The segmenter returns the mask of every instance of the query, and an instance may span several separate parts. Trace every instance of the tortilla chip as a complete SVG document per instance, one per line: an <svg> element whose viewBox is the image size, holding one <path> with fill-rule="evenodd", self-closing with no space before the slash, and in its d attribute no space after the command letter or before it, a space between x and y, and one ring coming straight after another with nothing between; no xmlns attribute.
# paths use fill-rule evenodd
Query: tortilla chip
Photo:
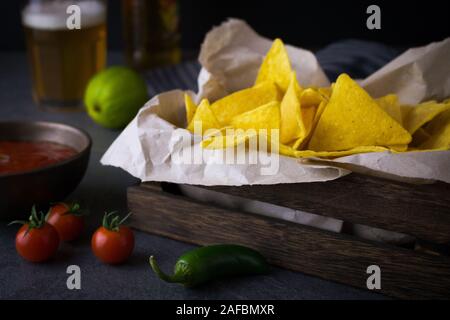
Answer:
<svg viewBox="0 0 450 320"><path fill-rule="evenodd" d="M312 107L309 107L301 108L302 114L303 123L305 127L307 134L305 138L303 139L298 139L294 145L295 148L302 148L308 143L309 139L310 138L313 131L314 125L314 121L316 113L318 107L310 106Z"/></svg>
<svg viewBox="0 0 450 320"><path fill-rule="evenodd" d="M402 125L402 113L400 108L400 104L398 102L398 97L394 94L390 94L377 99L376 100L376 101L381 108L382 109L390 116L395 120L401 125Z"/></svg>
<svg viewBox="0 0 450 320"><path fill-rule="evenodd" d="M388 147L391 151L398 152L406 152L408 149L408 145L404 144L402 145L392 145Z"/></svg>
<svg viewBox="0 0 450 320"><path fill-rule="evenodd" d="M409 146L409 150L410 149L413 147L417 147L423 143L431 137L431 135L423 128L419 128L412 136L412 141Z"/></svg>
<svg viewBox="0 0 450 320"><path fill-rule="evenodd" d="M295 85L297 81L294 71L291 76L291 81L289 86L284 96L280 106L280 139L281 143L288 143L293 140L301 138L301 142L305 138L308 132L303 122L301 108L296 89Z"/></svg>
<svg viewBox="0 0 450 320"><path fill-rule="evenodd" d="M302 119L304 127L305 127L306 135L307 136L299 138L291 145L295 149L302 149L308 143L312 133L328 100L328 98L323 95L316 89L308 88L301 91L300 96L300 100Z"/></svg>
<svg viewBox="0 0 450 320"><path fill-rule="evenodd" d="M257 130L262 129L267 129L268 133L273 129L280 129L280 103L276 101L272 101L264 105L252 110L239 115L235 117L231 120L230 124L233 128L246 130L249 129L253 129Z"/></svg>
<svg viewBox="0 0 450 320"><path fill-rule="evenodd" d="M196 111L197 107L193 101L190 95L189 95L185 93L184 95L186 114L187 124L190 124L193 118Z"/></svg>
<svg viewBox="0 0 450 320"><path fill-rule="evenodd" d="M202 134L207 130L216 128L220 128L220 125L216 117L212 111L210 107L209 101L207 99L203 99L200 104L197 108L195 113L192 119L187 128L190 131L194 133L195 123L201 123L202 127Z"/></svg>
<svg viewBox="0 0 450 320"><path fill-rule="evenodd" d="M317 109L314 116L313 125L313 130L315 130L315 128L321 117L328 103L328 101L322 101L317 108Z"/></svg>
<svg viewBox="0 0 450 320"><path fill-rule="evenodd" d="M413 107L414 106L406 105L400 105L400 111L402 118L402 126L404 122L406 117L409 112Z"/></svg>
<svg viewBox="0 0 450 320"><path fill-rule="evenodd" d="M281 95L278 88L273 83L265 82L254 87L238 91L214 102L211 106L211 110L213 111L221 125L224 126L228 125L232 119L236 116L259 107L272 101L281 101Z"/></svg>
<svg viewBox="0 0 450 320"><path fill-rule="evenodd" d="M320 92L316 90L311 88L307 88L303 90L302 90L300 94L300 101L301 105L303 108L310 107L317 107L325 98Z"/></svg>
<svg viewBox="0 0 450 320"><path fill-rule="evenodd" d="M446 110L448 111L443 112L430 122L425 128L426 132L430 134L430 138L423 143L418 147L421 149L450 149L450 110Z"/></svg>
<svg viewBox="0 0 450 320"><path fill-rule="evenodd" d="M389 149L384 147L376 146L360 146L353 148L349 150L337 151L323 151L301 150L296 150L291 147L284 145L280 145L279 150L282 155L294 157L299 158L335 158L347 156L361 153L382 152L389 151Z"/></svg>
<svg viewBox="0 0 450 320"><path fill-rule="evenodd" d="M232 134L228 134L223 130L224 135L220 135L210 136L203 140L201 143L202 148L211 149L223 149L237 146L248 141L252 137L256 136L257 134L255 130L250 131L236 130Z"/></svg>
<svg viewBox="0 0 450 320"><path fill-rule="evenodd" d="M329 87L321 87L316 90L322 95L322 96L328 100L331 96L332 92L332 88L331 86Z"/></svg>
<svg viewBox="0 0 450 320"><path fill-rule="evenodd" d="M314 132L309 143L309 149L315 151L334 151L349 150L361 146L384 146L407 145L411 140L411 135L398 123L383 111L373 99L353 80L347 74L342 74L338 78L333 89L332 95L318 122Z"/></svg>
<svg viewBox="0 0 450 320"><path fill-rule="evenodd" d="M267 81L269 82L276 83L283 92L287 92L286 91L290 83L291 74L292 70L290 60L285 47L281 39L275 39L270 49L265 57L259 70L255 84L256 85L260 84Z"/></svg>
<svg viewBox="0 0 450 320"><path fill-rule="evenodd" d="M318 107L313 107L305 109L302 110L305 119L309 119L311 117L313 118L311 122L311 127L309 130L309 134L306 139L305 139L300 143L296 142L291 146L295 149L304 149L308 144L311 137L314 132L318 122L326 106L327 106L328 100L323 100L319 105ZM305 120L305 123L310 123L309 120Z"/></svg>
<svg viewBox="0 0 450 320"><path fill-rule="evenodd" d="M450 104L438 103L434 101L428 101L409 108L405 109L404 120L404 128L411 134L413 134L421 127L438 115L443 112L450 109Z"/></svg>
<svg viewBox="0 0 450 320"><path fill-rule="evenodd" d="M291 146L280 143L278 147L279 150L279 154L286 156L292 157L296 157L295 154L295 153L297 150Z"/></svg>
<svg viewBox="0 0 450 320"><path fill-rule="evenodd" d="M307 134L306 138L298 138L295 142L290 144L294 149L303 149L308 143L312 133L313 133L316 125L329 99L318 91L322 88L316 89L308 88L303 90L300 94L300 100L303 123L305 127Z"/></svg>

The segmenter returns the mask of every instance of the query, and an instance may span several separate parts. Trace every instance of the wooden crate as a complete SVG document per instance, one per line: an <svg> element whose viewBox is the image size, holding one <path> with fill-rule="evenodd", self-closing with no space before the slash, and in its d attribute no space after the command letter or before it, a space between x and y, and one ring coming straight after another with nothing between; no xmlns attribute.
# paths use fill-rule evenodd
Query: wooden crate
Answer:
<svg viewBox="0 0 450 320"><path fill-rule="evenodd" d="M410 249L367 240L341 233L336 233L251 213L227 209L196 201L177 193L177 185L170 184L146 183L128 188L128 205L133 214L131 224L138 229L178 240L201 245L217 243L237 243L257 249L274 265L365 289L368 275L365 269L370 265L378 265L381 269L381 293L400 298L450 298L450 259L448 252L450 241L450 185L442 183L423 185L414 185L354 174L333 181L302 184L286 184L263 186L221 187L199 187L226 194L262 201L289 208L335 218L351 223L364 225L407 234L416 237L424 250Z"/></svg>

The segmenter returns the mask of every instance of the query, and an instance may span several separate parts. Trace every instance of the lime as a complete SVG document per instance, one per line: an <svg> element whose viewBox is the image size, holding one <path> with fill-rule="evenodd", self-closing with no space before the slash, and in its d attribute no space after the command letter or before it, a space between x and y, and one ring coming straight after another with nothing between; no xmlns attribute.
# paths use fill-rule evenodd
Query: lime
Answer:
<svg viewBox="0 0 450 320"><path fill-rule="evenodd" d="M85 94L84 101L89 116L97 123L108 128L122 128L130 122L144 104L149 98L145 81L140 75L133 70L122 66L112 66L94 75L88 84Z"/></svg>

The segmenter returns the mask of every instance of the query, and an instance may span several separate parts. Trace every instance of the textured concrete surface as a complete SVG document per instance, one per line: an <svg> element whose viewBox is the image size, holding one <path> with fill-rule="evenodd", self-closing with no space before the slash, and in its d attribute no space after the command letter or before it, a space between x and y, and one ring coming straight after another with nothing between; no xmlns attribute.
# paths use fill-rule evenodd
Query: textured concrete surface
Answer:
<svg viewBox="0 0 450 320"><path fill-rule="evenodd" d="M38 111L31 98L29 73L25 53L0 53L0 121L9 120L39 120L56 121L83 127L94 138L89 168L82 182L70 198L79 201L90 210L87 229L80 240L74 243L62 245L55 258L44 264L34 264L26 262L15 253L14 238L17 226L7 226L5 221L0 221L0 299L7 299L379 299L383 296L301 274L275 268L270 275L218 281L194 290L160 281L153 273L147 263L150 254L155 254L164 270L170 270L179 255L194 246L136 231L136 246L132 257L128 263L114 267L101 264L93 255L90 249L90 235L99 224L104 210L118 210L123 213L127 212L126 205L126 188L138 181L118 168L100 166L99 161L102 154L115 138L119 132L104 129L94 124L84 112L56 114ZM73 263L81 267L81 290L68 290L66 286L67 275L66 268ZM121 59L119 54L112 54L109 61L115 63L120 63Z"/></svg>

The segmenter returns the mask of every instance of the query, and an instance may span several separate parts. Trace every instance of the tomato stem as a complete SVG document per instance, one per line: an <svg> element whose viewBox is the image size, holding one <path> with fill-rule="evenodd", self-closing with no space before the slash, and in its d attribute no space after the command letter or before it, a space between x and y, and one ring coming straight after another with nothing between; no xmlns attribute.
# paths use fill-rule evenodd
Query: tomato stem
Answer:
<svg viewBox="0 0 450 320"><path fill-rule="evenodd" d="M67 211L62 215L66 215L70 214L76 216L83 216L88 215L88 212L85 210L81 210L81 207L79 203L77 202L73 202L69 204L63 203L58 203L67 206ZM58 204L57 202L56 204Z"/></svg>
<svg viewBox="0 0 450 320"><path fill-rule="evenodd" d="M28 223L28 221L22 220L15 220L10 222L9 221L8 226L15 224L19 224L23 225Z"/></svg>
<svg viewBox="0 0 450 320"><path fill-rule="evenodd" d="M121 225L130 217L132 213L131 212L127 214L119 223L119 225Z"/></svg>
<svg viewBox="0 0 450 320"><path fill-rule="evenodd" d="M119 231L120 226L126 221L131 214L132 213L130 213L120 220L120 218L117 212L118 211L114 211L107 213L106 211L102 221L102 226L107 229L111 231Z"/></svg>
<svg viewBox="0 0 450 320"><path fill-rule="evenodd" d="M46 217L43 213L42 211L37 212L36 207L34 204L31 210L31 214L28 220L29 221L17 220L13 221L8 224L8 225L17 224L28 225L27 230L24 234L25 237L31 229L38 229L44 226L46 222Z"/></svg>
<svg viewBox="0 0 450 320"><path fill-rule="evenodd" d="M69 207L68 211L64 214L71 214L77 216L87 216L89 213L86 209L82 210L80 204L76 202L74 202L67 206Z"/></svg>

